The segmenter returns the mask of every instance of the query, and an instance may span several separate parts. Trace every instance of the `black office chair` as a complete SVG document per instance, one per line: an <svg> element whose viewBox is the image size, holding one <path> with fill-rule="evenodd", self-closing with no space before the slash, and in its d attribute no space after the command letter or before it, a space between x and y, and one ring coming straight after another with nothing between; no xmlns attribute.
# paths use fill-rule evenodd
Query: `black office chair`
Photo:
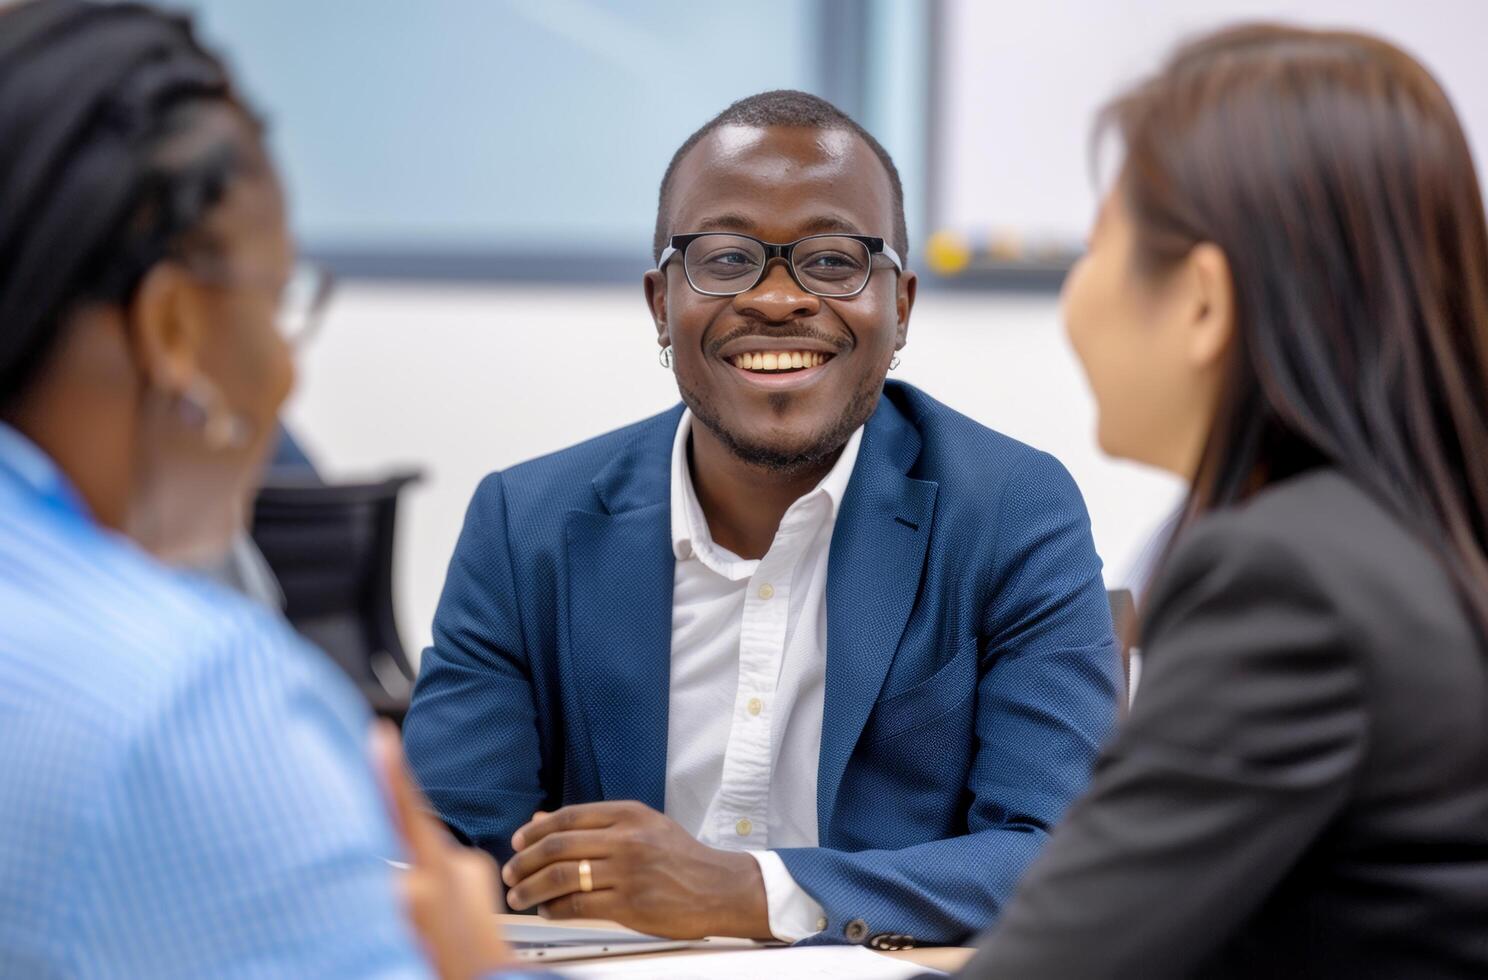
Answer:
<svg viewBox="0 0 1488 980"><path fill-rule="evenodd" d="M374 483L329 485L310 480L274 480L261 489L255 502L252 536L279 582L285 597L285 615L297 630L327 654L355 681L377 713L400 724L409 702L415 673L399 638L393 606L392 566L398 497L403 488L421 478L418 472L404 472Z"/></svg>
<svg viewBox="0 0 1488 980"><path fill-rule="evenodd" d="M1114 627L1119 646L1124 686L1122 701L1123 709L1130 699L1131 671L1130 662L1136 615L1135 601L1132 592L1127 589L1112 589L1107 592Z"/></svg>

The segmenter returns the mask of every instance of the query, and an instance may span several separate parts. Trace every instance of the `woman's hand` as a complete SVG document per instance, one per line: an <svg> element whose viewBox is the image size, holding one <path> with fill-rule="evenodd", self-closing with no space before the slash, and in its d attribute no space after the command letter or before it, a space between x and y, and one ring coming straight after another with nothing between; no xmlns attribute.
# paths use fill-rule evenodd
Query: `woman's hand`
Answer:
<svg viewBox="0 0 1488 980"><path fill-rule="evenodd" d="M406 911L435 969L444 980L471 980L517 963L502 937L495 916L500 910L497 864L485 852L458 845L430 811L426 801L407 770L397 729L387 722L378 722L373 734L374 754L388 791L392 818L402 837L411 865L402 880Z"/></svg>

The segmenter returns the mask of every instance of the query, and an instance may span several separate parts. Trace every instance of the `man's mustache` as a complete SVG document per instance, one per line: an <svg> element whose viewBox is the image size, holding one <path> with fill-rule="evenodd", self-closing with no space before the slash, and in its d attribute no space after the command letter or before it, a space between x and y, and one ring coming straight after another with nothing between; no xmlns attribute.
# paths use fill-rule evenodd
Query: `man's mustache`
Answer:
<svg viewBox="0 0 1488 980"><path fill-rule="evenodd" d="M851 340L838 333L831 333L808 324L793 321L776 326L762 327L756 324L749 324L731 331L708 344L708 354L715 356L729 343L744 337L766 337L773 341L796 339L814 340L833 347L840 352L851 347Z"/></svg>

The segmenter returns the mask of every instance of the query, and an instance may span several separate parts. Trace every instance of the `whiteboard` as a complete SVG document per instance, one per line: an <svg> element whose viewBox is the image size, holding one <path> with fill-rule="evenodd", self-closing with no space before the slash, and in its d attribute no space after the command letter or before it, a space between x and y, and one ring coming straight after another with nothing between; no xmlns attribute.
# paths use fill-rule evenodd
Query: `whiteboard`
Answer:
<svg viewBox="0 0 1488 980"><path fill-rule="evenodd" d="M254 106L267 116L276 155L288 178L300 241L315 250L474 255L479 260L535 252L555 257L610 254L635 257L634 278L648 266L659 182L673 150L697 127L738 97L777 86L812 89L818 86L816 8L790 0L755 0L744 19L733 8L684 0L320 0L168 0L197 12L205 40L225 54ZM706 54L724 37L750 55L738 63L708 62Z"/></svg>
<svg viewBox="0 0 1488 980"><path fill-rule="evenodd" d="M1431 70L1454 103L1472 145L1481 180L1488 184L1488 3L1483 0L1087 0L945 0L937 38L942 108L930 174L935 183L931 229L961 234L974 242L1011 241L1035 252L1079 250L1098 196L1091 177L1090 133L1097 110L1124 87L1157 69L1177 42L1236 21L1273 20L1318 27L1341 27L1380 34L1413 54Z"/></svg>

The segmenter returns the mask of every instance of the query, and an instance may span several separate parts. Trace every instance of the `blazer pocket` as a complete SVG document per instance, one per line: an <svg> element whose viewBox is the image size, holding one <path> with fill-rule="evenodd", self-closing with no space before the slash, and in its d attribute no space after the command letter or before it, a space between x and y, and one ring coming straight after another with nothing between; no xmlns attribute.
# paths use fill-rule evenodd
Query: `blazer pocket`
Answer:
<svg viewBox="0 0 1488 980"><path fill-rule="evenodd" d="M894 693L877 703L870 718L870 744L882 742L939 720L963 705L975 692L976 683L975 668L977 653L976 644L966 644L960 652L928 678L902 691Z"/></svg>

